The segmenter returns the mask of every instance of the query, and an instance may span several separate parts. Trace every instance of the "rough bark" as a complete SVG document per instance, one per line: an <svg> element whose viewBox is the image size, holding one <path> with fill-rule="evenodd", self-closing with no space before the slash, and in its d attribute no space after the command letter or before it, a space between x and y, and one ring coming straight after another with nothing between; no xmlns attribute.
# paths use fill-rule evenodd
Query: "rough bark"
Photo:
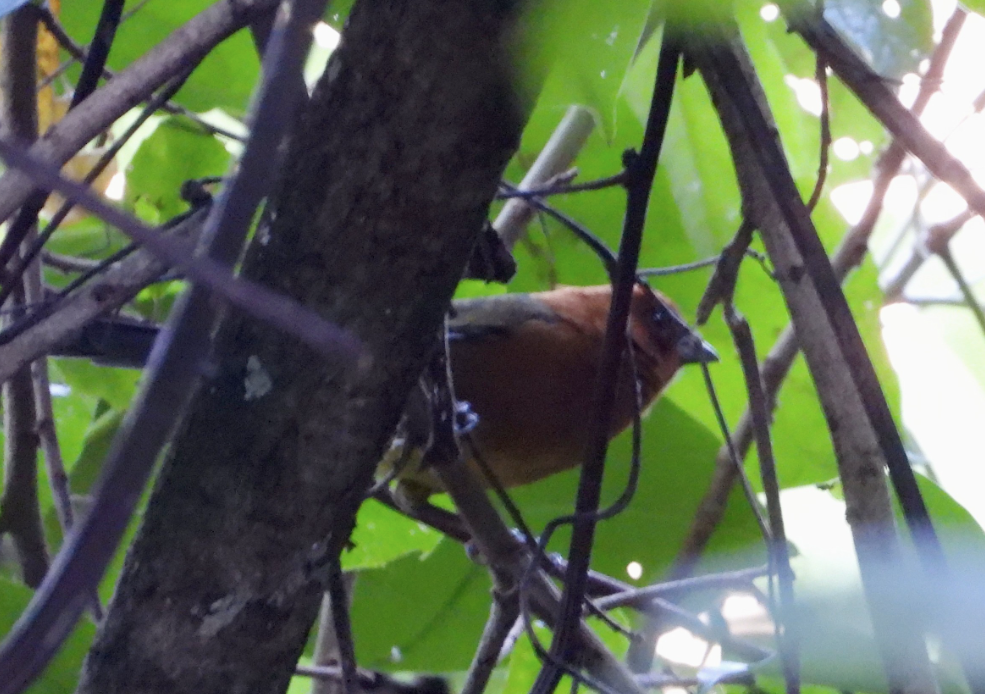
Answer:
<svg viewBox="0 0 985 694"><path fill-rule="evenodd" d="M410 386L420 373L506 162L518 143L523 118L515 101L506 50L512 18L507 2L487 0L362 0L353 10L341 44L316 89L289 150L284 181L274 198L271 228L259 230L243 264L244 275L294 297L351 331L364 343L365 356L356 368L324 362L295 342L237 314L228 315L217 333L213 371L201 389L167 459L110 609L86 665L80 692L106 694L117 692L282 692L317 614L327 559L344 544L376 463L395 426Z"/></svg>

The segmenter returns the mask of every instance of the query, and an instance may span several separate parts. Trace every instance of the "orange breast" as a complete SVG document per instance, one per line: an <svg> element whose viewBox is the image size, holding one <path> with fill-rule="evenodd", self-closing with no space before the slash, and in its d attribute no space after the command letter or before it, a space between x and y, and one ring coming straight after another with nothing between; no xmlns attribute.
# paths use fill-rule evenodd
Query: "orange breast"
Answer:
<svg viewBox="0 0 985 694"><path fill-rule="evenodd" d="M507 337L489 336L481 340L454 342L451 348L451 362L457 399L469 402L480 420L471 437L479 453L505 486L521 485L581 464L588 435L592 427L592 397L602 341L597 331L581 331L568 322L550 323L531 319ZM622 376L610 434L614 435L631 423L633 410L627 368Z"/></svg>

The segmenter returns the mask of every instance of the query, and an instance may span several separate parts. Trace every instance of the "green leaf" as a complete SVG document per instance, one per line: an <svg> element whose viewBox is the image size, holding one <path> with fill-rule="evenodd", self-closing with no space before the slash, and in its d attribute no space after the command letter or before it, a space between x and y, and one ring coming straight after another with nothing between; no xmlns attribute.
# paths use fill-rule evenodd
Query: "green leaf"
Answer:
<svg viewBox="0 0 985 694"><path fill-rule="evenodd" d="M53 365L61 376L61 380L74 390L87 395L103 399L118 409L126 409L133 397L141 372L137 370L98 366L85 359L66 359L52 359Z"/></svg>
<svg viewBox="0 0 985 694"><path fill-rule="evenodd" d="M351 612L356 650L360 655L360 664L371 668L389 670L445 671L465 669L469 664L489 610L490 584L486 569L470 561L461 546L451 542L443 542L428 557L407 556L390 563L386 569L361 572L355 583L353 603Z"/></svg>
<svg viewBox="0 0 985 694"><path fill-rule="evenodd" d="M980 15L985 14L985 0L965 0L960 4L967 9Z"/></svg>
<svg viewBox="0 0 985 694"><path fill-rule="evenodd" d="M364 503L358 513L356 526L351 539L352 548L342 554L343 568L348 571L382 568L392 561L411 553L418 553L425 556L435 549L444 537L438 532L377 503Z"/></svg>
<svg viewBox="0 0 985 694"><path fill-rule="evenodd" d="M241 31L223 42L208 54L175 97L175 101L194 111L206 111L214 107L221 107L237 117L243 116L259 72L259 58L247 31ZM164 3L129 0L126 4L124 18L115 38L108 65L112 70L121 70L155 46L176 29L213 4L210 0L173 0ZM90 42L98 20L101 3L71 2L62 7L60 18L69 34L84 46ZM70 79L75 80L77 73L70 73Z"/></svg>
<svg viewBox="0 0 985 694"><path fill-rule="evenodd" d="M542 98L561 108L577 103L592 109L602 124L607 137L614 135L615 121L615 102L646 22L651 0L626 0L616 3L598 3L591 0L547 0L535 6L526 19L533 38L528 39L536 47L524 62L531 71L550 71Z"/></svg>
<svg viewBox="0 0 985 694"><path fill-rule="evenodd" d="M220 175L225 172L231 156L216 138L203 134L188 126L187 121L179 118L171 118L162 122L150 137L143 141L131 162L127 175L127 187L126 202L134 206L139 201L157 211L161 220L166 220L186 210L189 206L180 196L181 185L188 180Z"/></svg>
<svg viewBox="0 0 985 694"><path fill-rule="evenodd" d="M84 659L95 634L95 626L84 616L67 639L65 643L37 680L26 690L27 694L71 694L77 687L79 674ZM20 583L0 578L0 633L9 634L15 622L21 615L33 596L33 591Z"/></svg>
<svg viewBox="0 0 985 694"><path fill-rule="evenodd" d="M887 78L899 78L908 72L916 72L920 62L933 47L933 27L931 7L927 0L899 0L900 14L895 17L886 12L882 0L826 0L824 7L825 18L845 36L880 75Z"/></svg>
<svg viewBox="0 0 985 694"><path fill-rule="evenodd" d="M632 561L642 566L642 583L658 579L674 559L689 528L698 503L706 491L720 440L688 414L668 400L662 398L644 421L640 481L632 504L620 514L598 525L592 568L629 582L627 567ZM515 489L511 494L535 533L551 519L572 513L579 470L573 470L535 484ZM710 554L748 553L759 545L760 537L752 515L738 491L733 490L722 527L729 530L715 537ZM603 507L615 500L625 487L631 455L631 443L628 433L613 441L607 457L605 485L603 489ZM569 533L565 528L558 532L550 549L567 553Z"/></svg>

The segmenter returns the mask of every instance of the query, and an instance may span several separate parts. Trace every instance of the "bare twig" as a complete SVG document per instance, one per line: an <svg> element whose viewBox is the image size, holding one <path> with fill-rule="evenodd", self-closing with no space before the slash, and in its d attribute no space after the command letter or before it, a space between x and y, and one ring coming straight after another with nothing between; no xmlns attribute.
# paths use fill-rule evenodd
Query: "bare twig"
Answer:
<svg viewBox="0 0 985 694"><path fill-rule="evenodd" d="M657 70L656 82L640 152L626 161L627 204L616 272L612 278L613 294L593 398L592 423L580 476L560 616L551 646L551 654L556 661L565 662L571 660L574 635L580 621L600 499L609 429L618 371L625 348L625 334L649 197L663 141L677 74L680 50L672 31L665 27ZM560 680L563 671L553 662L545 662L532 688L534 694L551 694Z"/></svg>
<svg viewBox="0 0 985 694"><path fill-rule="evenodd" d="M231 271L204 255L195 255L190 247L176 246L172 240L162 240L151 229L133 217L108 204L85 187L67 179L15 145L0 139L0 155L10 165L27 171L46 188L59 191L67 198L86 208L142 245L169 265L179 268L191 280L226 300L229 304L298 338L320 353L331 358L343 357L351 360L359 351L358 343L353 338L294 300L271 291L259 284L236 277Z"/></svg>
<svg viewBox="0 0 985 694"><path fill-rule="evenodd" d="M43 314L44 318L21 331L7 342L0 344L0 382L8 378L14 369L52 351L55 346L66 341L94 319L120 307L135 296L142 289L155 281L168 267L144 249L108 268L106 272L91 278L72 294L53 304L47 303L34 309L34 314ZM181 241L192 246L199 238L204 220L208 212L207 208L195 213L168 233Z"/></svg>
<svg viewBox="0 0 985 694"><path fill-rule="evenodd" d="M327 667L334 666L339 675L335 678L325 677L316 677L311 690L311 694L341 694L344 689L344 682L342 676L340 643L334 617L333 600L327 592L323 597L318 626L318 631L313 658L315 667ZM344 587L347 599L351 601L352 591L356 577L354 572L343 573Z"/></svg>
<svg viewBox="0 0 985 694"><path fill-rule="evenodd" d="M338 659L342 672L343 694L357 694L357 668L349 610L350 590L341 568L340 557L329 557L327 588L326 594L331 605L330 610L332 628L335 633Z"/></svg>
<svg viewBox="0 0 985 694"><path fill-rule="evenodd" d="M165 440L181 412L200 373L202 357L207 353L215 309L206 292L194 289L179 300L169 324L168 342L182 345L182 349L163 350L153 364L149 376L107 458L91 511L63 545L58 562L0 648L1 694L20 692L41 670L71 631L90 591L95 589L104 569L113 556ZM205 250L215 260L230 267L238 257L256 206L269 188L283 134L293 119L292 101L279 91L281 76L297 70L307 52L311 23L322 14L323 2L296 2L288 21L279 27L265 60L266 72L261 85L254 125L264 138L251 138L237 171L206 223ZM171 35L194 56L244 24L257 9L271 9L273 2L241 0L237 3L218 3ZM176 51L175 41L167 41L119 76L141 74L132 70L140 64L146 72L151 55L161 81L148 80L153 90L173 71L160 69L168 64L168 50ZM102 106L108 118L119 105L112 95ZM95 94L74 111L78 114L94 110ZM11 183L0 199L13 202L10 191L18 185L29 192L31 185ZM33 154L52 157L62 149L32 149ZM178 51L178 65L189 54Z"/></svg>
<svg viewBox="0 0 985 694"><path fill-rule="evenodd" d="M74 108L95 91L105 66L123 12L124 0L104 0L102 10L96 26L88 54L83 64L82 71L71 101L70 108Z"/></svg>
<svg viewBox="0 0 985 694"><path fill-rule="evenodd" d="M479 644L461 690L461 694L481 694L485 691L492 673L497 664L504 645L520 615L519 595L515 590L505 596L496 591L493 596L489 615Z"/></svg>
<svg viewBox="0 0 985 694"><path fill-rule="evenodd" d="M594 252L603 263L610 278L615 276L616 268L616 259L615 255L602 240L585 227L564 213L558 210L540 198L532 197L525 200L526 204L541 211L554 218L570 230ZM505 183L501 185L508 190L517 190L516 188Z"/></svg>
<svg viewBox="0 0 985 694"><path fill-rule="evenodd" d="M750 586L753 580L768 573L768 567L763 566L754 568L706 575L690 578L663 582L640 588L631 587L623 592L615 593L595 600L596 607L606 610L622 607L641 607L656 598L667 598L694 593L705 590L723 590L741 588Z"/></svg>
<svg viewBox="0 0 985 694"><path fill-rule="evenodd" d="M729 304L734 293L740 265L751 244L755 228L748 216L744 216L743 220L733 239L723 250L720 256L714 273L708 284L696 310L696 325L704 325L709 318L715 306L720 303Z"/></svg>
<svg viewBox="0 0 985 694"><path fill-rule="evenodd" d="M984 334L985 332L985 312L960 268L957 263L949 247L945 246L944 248L938 250L937 254L945 264L949 272L959 288L966 305L971 311Z"/></svg>
<svg viewBox="0 0 985 694"><path fill-rule="evenodd" d="M934 176L954 188L978 214L985 214L985 191L975 181L969 170L926 130L913 113L902 105L883 79L868 66L825 19L819 16L811 4L800 0L780 0L778 4L792 30L798 33L814 51L819 54L841 80L904 147L924 163Z"/></svg>
<svg viewBox="0 0 985 694"><path fill-rule="evenodd" d="M534 189L545 184L549 180L569 168L595 126L595 120L591 112L581 106L572 106L568 110L561 122L521 182L519 188L523 190ZM520 237L535 213L535 209L520 199L514 199L507 202L493 224L508 249L512 248Z"/></svg>
<svg viewBox="0 0 985 694"><path fill-rule="evenodd" d="M214 46L247 24L257 12L268 11L277 5L277 0L223 0L210 6L137 60L51 128L31 149L31 155L56 167L60 167L87 143L106 129L122 115L143 101L170 79L201 60ZM30 177L16 170L7 170L0 179L0 220L5 220L23 204L35 186Z"/></svg>
<svg viewBox="0 0 985 694"><path fill-rule="evenodd" d="M894 300L900 296L909 282L920 268L928 256L935 254L939 254L941 249L945 249L957 233L972 219L978 215L973 211L966 209L953 217L930 227L919 241L912 248L909 256L891 278L885 284L883 290L887 300Z"/></svg>
<svg viewBox="0 0 985 694"><path fill-rule="evenodd" d="M832 266L839 281L843 282L851 271L860 264L867 250L867 243L881 214L889 187L902 165L906 151L901 141L895 138L876 163L872 194L858 223L848 231L832 257ZM716 467L708 490L700 503L689 531L679 553L672 575L683 576L690 572L724 514L728 496L739 474L731 463L727 447L723 444L716 457ZM764 360L761 371L765 390L771 411L775 408L777 394L799 351L799 346L792 326L787 326ZM938 88L939 80L950 54L966 13L960 6L947 23L940 42L932 57L924 80L913 106L913 113L918 117ZM752 443L752 421L748 411L741 418L735 429L735 444L743 460Z"/></svg>
<svg viewBox="0 0 985 694"><path fill-rule="evenodd" d="M32 6L47 30L53 35L60 45L72 57L39 84L39 89L45 86L60 75L75 62L86 62L86 49L79 45L69 36L60 23L47 7L37 6ZM245 137L211 124L197 114L182 106L169 100L163 103L160 108L171 115L180 115L195 123L207 133L224 137L240 142L245 141ZM116 73L104 67L102 74L104 80L115 79ZM122 17L121 24L132 14L128 13Z"/></svg>
<svg viewBox="0 0 985 694"><path fill-rule="evenodd" d="M86 272L92 270L98 265L100 261L41 250L41 260L43 264L60 272L65 273Z"/></svg>
<svg viewBox="0 0 985 694"><path fill-rule="evenodd" d="M145 107L121 136L101 154L99 158L80 182L81 186L90 186L105 169L127 142L135 135L137 131L157 110L163 102L179 90L191 72L187 72L169 83L161 92L150 99ZM31 263L56 230L75 207L75 202L69 199L65 201L51 217L41 232L28 244L18 263L7 272L8 281L19 276L27 265ZM9 292L9 287L5 287L0 290L0 306L4 303Z"/></svg>
<svg viewBox="0 0 985 694"><path fill-rule="evenodd" d="M794 581L780 503L780 491L769 428L770 413L759 370L752 334L747 321L728 303L725 310L725 319L732 333L745 377L764 491L766 498L770 529L769 548L771 568L776 574L779 587L779 599L776 607L777 637L788 694L797 694L800 690L799 631L797 627L793 587Z"/></svg>
<svg viewBox="0 0 985 694"><path fill-rule="evenodd" d="M521 188L508 192L501 192L497 195L497 199L527 199L533 197L546 197L599 190L624 185L625 181L625 171L599 179L577 183L571 183L577 173L577 169L570 169L549 179L545 184L538 188L526 189Z"/></svg>
<svg viewBox="0 0 985 694"><path fill-rule="evenodd" d="M875 587L874 572L900 558L900 548L882 467L888 465L904 512L925 563L937 571L943 566L943 557L895 425L846 302L787 167L751 62L730 26L725 38L712 39L692 54L707 83L731 147L741 187L770 253L828 420L846 494L855 542L880 649L891 686L902 691L935 692L936 685L922 638L911 615L900 615L882 587Z"/></svg>
<svg viewBox="0 0 985 694"><path fill-rule="evenodd" d="M820 200L828 174L829 155L832 138L830 127L830 108L827 75L827 67L819 54L816 58L815 78L819 86L821 99L820 128L819 157L818 174L814 188L807 204L807 208L813 211Z"/></svg>

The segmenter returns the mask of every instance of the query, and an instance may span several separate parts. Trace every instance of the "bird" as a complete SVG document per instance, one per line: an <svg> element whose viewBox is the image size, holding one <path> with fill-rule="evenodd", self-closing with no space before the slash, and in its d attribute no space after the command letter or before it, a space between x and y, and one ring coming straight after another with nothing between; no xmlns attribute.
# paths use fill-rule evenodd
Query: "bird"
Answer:
<svg viewBox="0 0 985 694"><path fill-rule="evenodd" d="M613 291L609 284L589 287L564 286L537 293L515 293L455 301L447 323L448 359L455 398L467 404L476 421L462 450L474 467L478 457L504 488L526 485L581 464L592 425L592 402ZM650 407L684 364L717 361L715 350L687 325L673 301L642 283L635 284L632 295L628 335L639 383L642 409ZM394 496L402 506L415 508L432 494L444 491L439 478L424 463L424 455L393 455L384 458L384 472L401 460L403 467L395 472L397 483ZM622 359L608 434L611 439L631 425L638 409L630 359ZM421 422L421 389L407 410L419 412L414 421ZM428 435L419 431L397 443L413 440L419 447ZM479 479L490 483L480 471Z"/></svg>
<svg viewBox="0 0 985 694"><path fill-rule="evenodd" d="M609 284L585 287L566 286L535 293L512 293L453 301L446 324L448 359L455 397L475 420L462 450L474 468L479 457L501 486L508 488L529 484L581 464L592 423L592 402L613 291ZM684 364L717 361L715 350L688 326L672 300L639 281L632 292L628 336L638 379L641 410L650 407ZM412 390L399 433L380 463L379 478L396 477L395 497L404 508L414 508L445 489L423 455L430 434L431 412L423 386ZM52 351L57 356L84 357L105 365L139 367L144 363L160 327L119 317L99 319ZM631 425L637 410L631 361L622 359L608 433L611 439ZM491 483L479 469L479 480Z"/></svg>

